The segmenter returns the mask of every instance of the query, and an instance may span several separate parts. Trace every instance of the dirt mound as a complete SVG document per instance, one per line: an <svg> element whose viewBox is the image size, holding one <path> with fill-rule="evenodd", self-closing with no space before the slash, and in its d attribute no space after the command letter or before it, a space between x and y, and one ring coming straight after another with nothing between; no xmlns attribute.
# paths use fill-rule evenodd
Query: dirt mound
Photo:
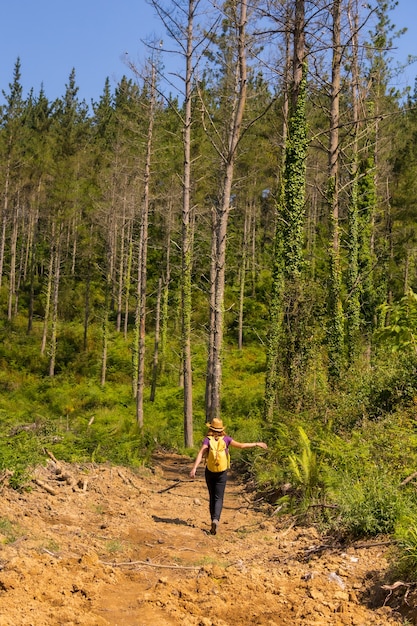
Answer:
<svg viewBox="0 0 417 626"><path fill-rule="evenodd" d="M206 490L201 467L195 481L188 479L191 460L172 454L156 454L154 468L133 472L124 468L90 465L76 466L59 463L52 455L47 467L36 469L32 491L19 494L3 484L0 509L0 579L0 626L105 626L151 625L166 626L243 626L346 625L369 626L404 624L401 615L387 605L398 591L382 588L387 567L386 548L383 541L341 549L329 546L313 529L294 528L277 520L265 503L253 501L232 475L227 488L224 511L218 535L210 536Z"/></svg>

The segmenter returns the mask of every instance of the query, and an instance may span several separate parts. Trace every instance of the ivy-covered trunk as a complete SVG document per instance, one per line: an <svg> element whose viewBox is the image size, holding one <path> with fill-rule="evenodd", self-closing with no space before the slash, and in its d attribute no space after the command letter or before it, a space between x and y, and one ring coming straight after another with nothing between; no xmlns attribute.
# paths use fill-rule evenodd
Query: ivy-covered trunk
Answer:
<svg viewBox="0 0 417 626"><path fill-rule="evenodd" d="M285 374L289 381L288 390L295 390L293 383L294 379L299 377L300 321L302 314L300 307L300 278L303 266L304 250L305 192L306 176L307 138L306 103L307 67L304 60L305 52L305 13L304 0L297 0L295 8L295 20L292 65L291 106L287 132L284 113L284 131L285 145L284 172L279 204L275 237L273 277L270 312L270 327L268 339L265 398L265 419L271 421L277 392L279 356L285 369ZM290 99L284 98L284 104ZM283 348L283 355L279 347Z"/></svg>
<svg viewBox="0 0 417 626"><path fill-rule="evenodd" d="M340 251L339 216L339 163L340 147L339 143L341 72L342 55L341 40L341 0L333 0L332 13L333 24L332 75L330 105L329 158L328 202L329 210L330 232L329 250L330 278L329 282L328 299L329 316L328 331L329 376L333 380L337 379L341 374L344 358L344 316L341 298L341 274Z"/></svg>
<svg viewBox="0 0 417 626"><path fill-rule="evenodd" d="M306 319L306 312L303 281L305 208L306 164L308 142L307 135L306 106L306 80L307 68L304 63L302 78L298 88L297 102L289 123L289 133L287 144L284 178L284 203L282 219L283 237L283 262L285 282L282 307L285 318L283 327L285 331L284 344L284 361L285 375L288 385L288 398L291 405L298 405L303 393L307 357L309 344L305 335Z"/></svg>
<svg viewBox="0 0 417 626"><path fill-rule="evenodd" d="M360 100L359 87L358 44L358 24L359 18L357 10L350 17L352 37L352 58L351 65L352 69L351 82L352 111L353 117L353 138L351 164L351 184L350 199L348 207L348 237L347 241L348 251L347 296L347 343L349 364L353 363L358 351L360 320L360 304L359 257L359 214L358 210L359 160L359 104ZM349 12L353 7L349 6Z"/></svg>

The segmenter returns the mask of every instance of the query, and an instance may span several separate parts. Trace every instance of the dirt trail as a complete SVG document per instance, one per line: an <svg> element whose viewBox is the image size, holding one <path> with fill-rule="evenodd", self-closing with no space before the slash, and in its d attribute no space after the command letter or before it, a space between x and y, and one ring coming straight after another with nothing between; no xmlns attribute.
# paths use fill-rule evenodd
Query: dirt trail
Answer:
<svg viewBox="0 0 417 626"><path fill-rule="evenodd" d="M254 501L232 477L228 484L219 534L210 536L206 490L201 467L194 482L189 479L190 460L173 454L161 453L155 456L153 470L145 469L135 472L123 468L90 465L80 466L62 464L51 458L46 468L37 468L32 491L22 495L3 485L0 503L0 591L0 626L143 626L147 625L170 626L309 626L344 625L371 626L404 624L400 614L384 604L389 592L381 588L387 567L386 548L382 542L369 547L326 548L314 529L297 529L276 519L266 504ZM417 618L410 613L407 623L417 623ZM395 605L394 591L389 603Z"/></svg>

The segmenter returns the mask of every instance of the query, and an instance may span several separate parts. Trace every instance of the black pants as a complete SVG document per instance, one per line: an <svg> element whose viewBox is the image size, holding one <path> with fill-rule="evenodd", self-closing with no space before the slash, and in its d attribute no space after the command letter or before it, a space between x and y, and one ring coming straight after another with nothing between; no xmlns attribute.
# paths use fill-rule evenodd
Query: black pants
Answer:
<svg viewBox="0 0 417 626"><path fill-rule="evenodd" d="M206 468L205 471L205 477L209 495L209 507L211 520L220 520L221 512L222 512L225 489L227 481L227 470L220 472L212 472Z"/></svg>

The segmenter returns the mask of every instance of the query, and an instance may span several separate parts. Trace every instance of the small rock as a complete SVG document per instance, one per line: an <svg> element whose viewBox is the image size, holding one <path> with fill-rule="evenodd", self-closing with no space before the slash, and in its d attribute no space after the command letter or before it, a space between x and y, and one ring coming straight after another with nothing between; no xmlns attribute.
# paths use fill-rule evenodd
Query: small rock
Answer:
<svg viewBox="0 0 417 626"><path fill-rule="evenodd" d="M343 580L334 572L331 572L328 576L329 581L334 582L342 589L344 589L345 588L345 584Z"/></svg>
<svg viewBox="0 0 417 626"><path fill-rule="evenodd" d="M352 589L349 593L349 601L356 604L359 604L359 602L356 594Z"/></svg>

